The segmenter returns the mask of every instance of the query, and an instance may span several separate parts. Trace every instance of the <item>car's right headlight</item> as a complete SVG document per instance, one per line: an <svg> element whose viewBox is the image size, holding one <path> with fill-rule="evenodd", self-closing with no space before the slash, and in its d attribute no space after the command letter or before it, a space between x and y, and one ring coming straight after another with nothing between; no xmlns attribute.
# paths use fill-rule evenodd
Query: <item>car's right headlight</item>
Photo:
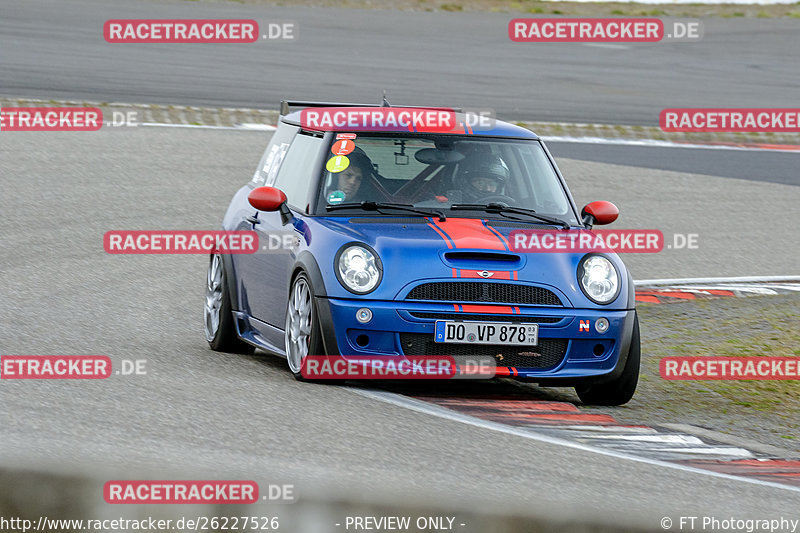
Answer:
<svg viewBox="0 0 800 533"><path fill-rule="evenodd" d="M342 247L337 254L336 263L336 269L337 277L342 285L348 290L356 294L367 294L376 288L382 279L382 266L378 255L370 248L365 245L352 243Z"/></svg>
<svg viewBox="0 0 800 533"><path fill-rule="evenodd" d="M597 254L588 254L579 262L577 273L579 283L584 294L593 302L601 305L610 303L618 297L620 286L620 277L615 266L607 257Z"/></svg>

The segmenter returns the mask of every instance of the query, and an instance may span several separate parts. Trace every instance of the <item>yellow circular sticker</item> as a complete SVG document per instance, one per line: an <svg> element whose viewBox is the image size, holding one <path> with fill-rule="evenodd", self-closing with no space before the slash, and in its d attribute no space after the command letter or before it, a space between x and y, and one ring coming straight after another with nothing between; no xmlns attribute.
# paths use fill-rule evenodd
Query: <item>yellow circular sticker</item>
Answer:
<svg viewBox="0 0 800 533"><path fill-rule="evenodd" d="M329 172L333 173L337 173L343 171L349 166L350 162L349 158L346 156L340 155L342 156L335 156L328 160L326 164L326 168Z"/></svg>

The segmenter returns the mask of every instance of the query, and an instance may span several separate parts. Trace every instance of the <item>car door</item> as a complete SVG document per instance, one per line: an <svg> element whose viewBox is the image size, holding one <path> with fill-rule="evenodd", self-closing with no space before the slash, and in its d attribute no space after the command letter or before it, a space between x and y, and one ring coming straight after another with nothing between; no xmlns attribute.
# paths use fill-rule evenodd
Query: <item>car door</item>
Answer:
<svg viewBox="0 0 800 533"><path fill-rule="evenodd" d="M290 234L293 242L302 237L300 220L308 213L309 204L317 192L309 189L318 184L321 167L321 151L323 147L323 138L318 134L300 131L293 139L271 185L283 191L287 197L287 203L296 219L284 225L280 212L262 212L251 208L250 221L257 218L258 222L250 227L258 233L261 249L258 253L241 256L241 261L248 264L247 279L243 282L251 315L261 322L282 330L284 326L286 303L288 299L290 270L295 261L295 251L290 249L269 249L279 242L283 243L285 234Z"/></svg>
<svg viewBox="0 0 800 533"><path fill-rule="evenodd" d="M226 218L225 227L229 229L246 230L253 230L253 225L248 219L256 215L256 210L249 204L247 196L254 188L274 183L279 169L291 143L300 127L281 122L265 150L249 184L241 189L235 196ZM261 284L261 272L257 261L253 261L249 254L232 254L229 259L235 267L230 271L236 275L234 280L238 309L252 317L253 313L250 303L250 291L258 291Z"/></svg>

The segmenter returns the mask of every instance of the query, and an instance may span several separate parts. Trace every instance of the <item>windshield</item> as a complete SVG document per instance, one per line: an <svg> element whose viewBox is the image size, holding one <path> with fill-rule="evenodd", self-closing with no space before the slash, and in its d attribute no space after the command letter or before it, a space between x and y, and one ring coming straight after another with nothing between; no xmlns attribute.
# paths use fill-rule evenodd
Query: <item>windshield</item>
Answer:
<svg viewBox="0 0 800 533"><path fill-rule="evenodd" d="M573 224L577 223L566 194L542 146L536 141L509 140L478 138L456 138L452 136L352 135L334 142L327 160L317 210L319 214L326 213L328 206L368 201L373 202L407 204L415 207L442 210L455 217L503 218L497 214L450 210L452 205L501 203L557 217ZM353 215L349 209L341 214Z"/></svg>

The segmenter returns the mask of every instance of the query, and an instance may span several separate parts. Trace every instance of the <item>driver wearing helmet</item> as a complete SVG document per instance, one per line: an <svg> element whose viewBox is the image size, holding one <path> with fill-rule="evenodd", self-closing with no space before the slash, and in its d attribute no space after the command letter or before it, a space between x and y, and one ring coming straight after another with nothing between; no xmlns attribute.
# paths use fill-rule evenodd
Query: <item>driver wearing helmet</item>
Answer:
<svg viewBox="0 0 800 533"><path fill-rule="evenodd" d="M499 156L492 154L473 154L462 161L458 174L458 183L462 186L464 201L469 202L477 202L487 197L505 195L505 187L510 175L509 169Z"/></svg>

